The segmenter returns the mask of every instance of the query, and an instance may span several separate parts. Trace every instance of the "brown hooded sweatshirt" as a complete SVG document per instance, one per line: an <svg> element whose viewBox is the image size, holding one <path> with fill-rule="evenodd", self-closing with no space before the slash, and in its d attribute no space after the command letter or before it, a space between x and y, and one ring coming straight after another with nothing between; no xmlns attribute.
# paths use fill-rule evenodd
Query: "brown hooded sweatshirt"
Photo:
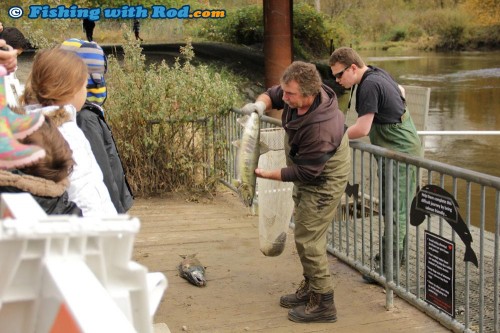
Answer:
<svg viewBox="0 0 500 333"><path fill-rule="evenodd" d="M283 181L299 181L305 183L317 183L326 163L340 144L345 132L345 116L339 109L336 94L329 86L322 85L320 93L316 96L313 103L307 112L301 116L296 116L297 109L291 109L283 100L283 89L278 85L270 88L266 93L270 98L274 109L283 109L282 118L282 123L287 135L290 152L286 148L288 167L281 169L281 177Z"/></svg>

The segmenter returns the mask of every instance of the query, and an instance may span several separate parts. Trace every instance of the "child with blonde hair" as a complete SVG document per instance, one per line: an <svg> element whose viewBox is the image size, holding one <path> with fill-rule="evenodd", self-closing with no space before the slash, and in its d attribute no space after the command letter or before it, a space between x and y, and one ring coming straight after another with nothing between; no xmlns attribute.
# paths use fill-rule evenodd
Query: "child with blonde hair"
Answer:
<svg viewBox="0 0 500 333"><path fill-rule="evenodd" d="M87 94L87 68L83 60L73 53L57 48L38 51L34 59L32 68L27 80L24 94L20 100L24 105L33 104L26 107L29 112L41 110L46 117L50 117L66 140L73 152L73 158L75 162L70 178L70 184L68 190L69 199L77 204L84 216L103 216L116 215L117 212L111 201L109 193L103 181L103 175L92 152L88 141L76 122L76 115L85 102Z"/></svg>

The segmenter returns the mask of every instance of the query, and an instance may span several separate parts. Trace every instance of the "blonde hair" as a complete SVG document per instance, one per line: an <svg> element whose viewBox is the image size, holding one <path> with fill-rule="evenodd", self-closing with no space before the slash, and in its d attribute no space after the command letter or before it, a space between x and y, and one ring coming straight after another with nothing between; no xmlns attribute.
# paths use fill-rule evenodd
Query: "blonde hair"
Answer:
<svg viewBox="0 0 500 333"><path fill-rule="evenodd" d="M24 95L21 98L21 104L33 104L38 103L44 106L55 105L72 97L80 90L82 86L87 80L87 67L84 61L78 56L75 53L57 48L41 50L35 55L31 71L26 82Z"/></svg>

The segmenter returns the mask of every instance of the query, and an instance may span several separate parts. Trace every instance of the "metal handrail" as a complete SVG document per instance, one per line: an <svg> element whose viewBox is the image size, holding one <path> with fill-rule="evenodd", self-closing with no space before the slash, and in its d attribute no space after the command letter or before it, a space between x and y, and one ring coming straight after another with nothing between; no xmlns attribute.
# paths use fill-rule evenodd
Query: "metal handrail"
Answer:
<svg viewBox="0 0 500 333"><path fill-rule="evenodd" d="M427 303L420 289L423 283L421 275L424 271L423 230L428 230L455 242L457 248L463 253L464 245L460 238L456 240L456 234L442 218L431 216L426 218L427 222L417 227L410 226L408 211L406 223L407 235L405 269L392 265L393 242L392 203L402 199L410 203L413 198L409 192L405 198L393 197L393 192L388 190L381 200L385 201L384 214L374 211L373 205L365 206L364 202L343 201L336 217L332 223L332 236L328 249L332 254L361 272L372 277L386 288L386 308L392 308L392 291L455 332L493 331L500 332L500 319L498 314L500 261L498 250L500 246L500 178L435 161L396 152L380 147L354 140L350 142L353 154L352 182L359 184L362 199L367 192L371 198L380 200L381 192L374 191L373 184L381 188L381 179L385 178L387 188L392 188L392 176L397 173L398 167L392 168L393 164L406 168L415 167L421 171L427 171L426 182L443 188L452 187L447 191L466 203L461 208L464 220L473 235L473 245L480 261L478 268L457 258L457 281L460 297L457 301L461 304L461 315L454 318ZM382 234L386 237L386 252L385 273L374 266L373 255L380 251ZM493 232L486 231L486 195L489 191L491 195L488 205L490 215L494 215ZM457 182L465 183L464 193L459 194ZM384 178L380 168L382 159L386 164ZM470 216L473 204L478 209L474 217ZM368 160L369 176L365 178ZM424 182L419 175L416 183ZM452 180L446 185L445 178ZM474 227L470 221L476 222Z"/></svg>
<svg viewBox="0 0 500 333"><path fill-rule="evenodd" d="M436 136L463 135L476 135L474 136L481 135L500 135L500 131L494 131L496 130L489 131L485 131L463 130L454 130L456 131L448 130L427 130L425 131L417 131L418 136L419 135L426 136Z"/></svg>
<svg viewBox="0 0 500 333"><path fill-rule="evenodd" d="M332 222L331 241L328 247L329 252L361 272L371 276L386 288L386 307L392 307L393 292L455 332L472 332L478 327L481 332L486 328L500 332L499 315L490 313L498 312L499 289L500 207L500 178L435 161L396 152L356 140L350 140L353 158L353 169L350 183L360 183L360 204L354 200L343 199L338 211L338 215ZM383 198L379 183L383 177L380 166L383 159L389 164L417 168L417 184L432 183L445 187L445 177L452 178L450 194L457 195L457 182L466 182L465 199L456 197L467 202L461 209L465 209L464 219L474 235L474 244L481 264L479 270L461 262L459 278L466 281L459 287L464 289L461 301L464 305L463 313L455 319L426 303L420 290L423 280L420 275L424 269L422 243L424 238L419 234L428 229L447 237L455 241L456 235L443 220L435 217L428 218L427 225L423 224L418 227L410 227L407 220L407 229L413 233L412 243L405 246L415 252L415 257L408 257L405 271L396 269L389 279L380 271L373 268L373 257L380 247L384 228L392 229L392 224L382 223L385 214L387 221L392 221L391 212L382 213L382 201L389 202L406 199L387 197ZM485 231L484 192L496 192L497 198L494 205L496 220L494 233ZM236 117L245 113L233 108L223 121L228 143L240 136L240 126L236 122ZM229 181L234 172L235 149L228 146L226 158L227 166L225 176L221 181L230 186ZM263 116L262 127L271 126L281 127L281 121L274 118ZM471 217L472 204L471 195L480 199L478 218ZM399 167L389 167L385 179L398 172ZM472 220L480 222L478 227L470 226ZM484 312L493 320L482 320ZM386 186L399 186L389 181ZM385 273L390 274L392 269L388 267ZM392 235L386 241L392 243ZM461 240L456 239L459 248ZM369 165L369 173L364 171ZM480 195L476 194L479 187ZM390 245L387 251L391 253Z"/></svg>

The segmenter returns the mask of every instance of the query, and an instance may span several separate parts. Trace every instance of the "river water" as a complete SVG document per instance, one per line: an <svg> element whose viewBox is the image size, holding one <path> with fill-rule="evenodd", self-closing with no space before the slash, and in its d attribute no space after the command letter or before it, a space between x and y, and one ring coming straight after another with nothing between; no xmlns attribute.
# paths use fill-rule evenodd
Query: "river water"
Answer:
<svg viewBox="0 0 500 333"><path fill-rule="evenodd" d="M457 131L461 130L490 131L500 131L500 52L476 52L442 53L412 51L408 52L366 51L359 53L367 64L378 66L388 71L400 84L421 86L431 88L429 112L427 119L426 130L444 130ZM500 177L500 136L460 135L446 136L425 136L425 158L495 176ZM471 203L469 212L466 203L466 183L462 181L457 183L457 192L456 196L462 216L470 215L470 224L477 226L481 226L481 213L480 208L481 194L478 186L471 186ZM486 230L494 232L496 222L496 200L494 191L486 190L485 197L484 223ZM445 178L444 185L449 192L453 192L452 178ZM439 185L440 179L433 179L432 183ZM341 105L346 96L340 98Z"/></svg>
<svg viewBox="0 0 500 333"><path fill-rule="evenodd" d="M422 86L431 88L430 106L427 122L426 130L468 130L485 131L500 130L500 52L463 52L459 53L409 52L367 51L360 53L366 63L386 69L400 84ZM500 177L500 136L455 135L451 136L425 136L425 157L434 160Z"/></svg>

